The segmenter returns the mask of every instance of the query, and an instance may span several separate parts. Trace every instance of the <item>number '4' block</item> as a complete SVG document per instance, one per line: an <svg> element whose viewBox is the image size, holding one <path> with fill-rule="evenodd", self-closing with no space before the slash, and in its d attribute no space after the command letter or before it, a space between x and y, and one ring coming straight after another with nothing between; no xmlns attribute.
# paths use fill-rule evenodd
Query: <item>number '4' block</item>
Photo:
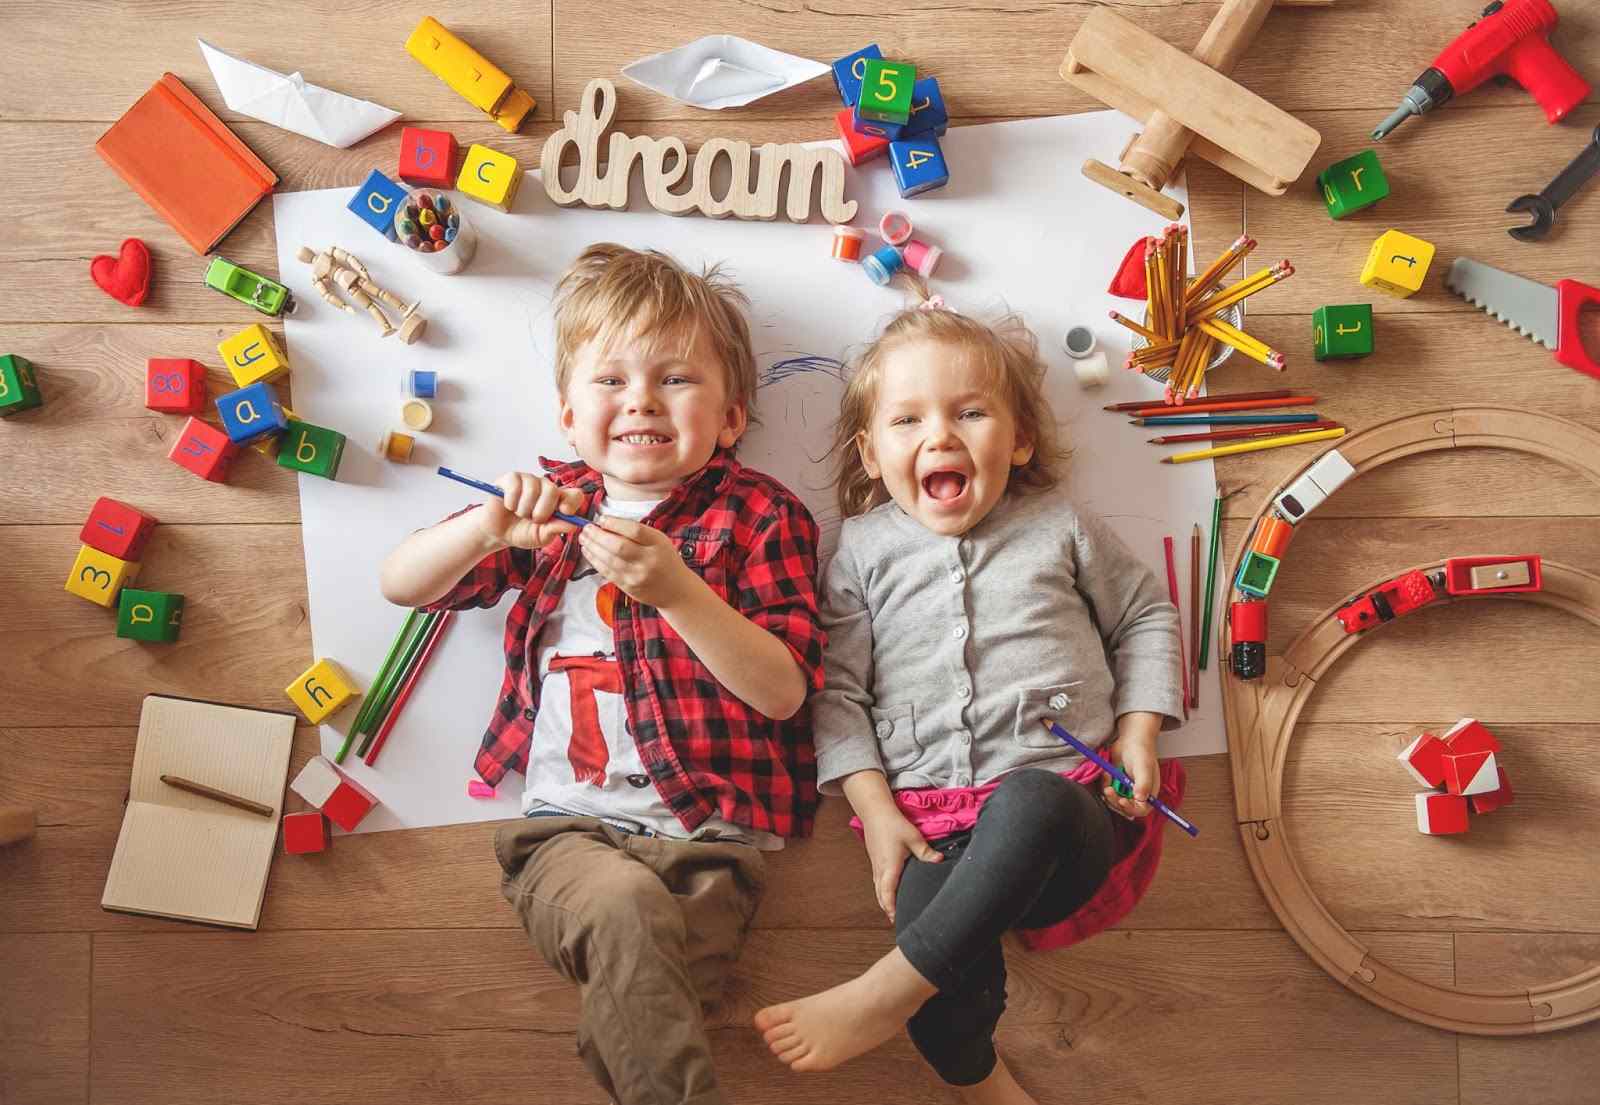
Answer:
<svg viewBox="0 0 1600 1105"><path fill-rule="evenodd" d="M42 397L37 385L32 364L27 359L17 355L0 355L0 417L6 417L41 405Z"/></svg>
<svg viewBox="0 0 1600 1105"><path fill-rule="evenodd" d="M164 413L185 414L199 414L204 410L207 399L205 368L193 359L175 358L150 358L147 362L146 405L148 409Z"/></svg>
<svg viewBox="0 0 1600 1105"><path fill-rule="evenodd" d="M1392 229L1385 232L1375 241L1360 275L1360 283L1405 299L1421 289L1435 252L1434 244Z"/></svg>
<svg viewBox="0 0 1600 1105"><path fill-rule="evenodd" d="M847 107L852 107L857 103L867 61L871 59L882 59L882 53L877 44L871 44L833 63L832 74L843 104Z"/></svg>
<svg viewBox="0 0 1600 1105"><path fill-rule="evenodd" d="M901 197L906 198L946 185L949 179L948 168L937 139L930 134L913 139L904 139L890 143L891 165Z"/></svg>
<svg viewBox="0 0 1600 1105"><path fill-rule="evenodd" d="M80 534L81 543L123 560L141 561L145 545L157 524L157 520L124 503L108 497L100 497L96 501Z"/></svg>
<svg viewBox="0 0 1600 1105"><path fill-rule="evenodd" d="M1354 358L1369 355L1374 352L1373 315L1370 303L1369 304L1332 305L1317 308L1313 315L1315 348L1314 355L1317 361L1338 358Z"/></svg>
<svg viewBox="0 0 1600 1105"><path fill-rule="evenodd" d="M908 122L916 75L915 66L910 63L871 58L866 61L856 105L857 118L903 125Z"/></svg>
<svg viewBox="0 0 1600 1105"><path fill-rule="evenodd" d="M377 804L377 798L341 772L326 757L318 756L310 760L290 784L292 790L346 831L353 831L359 823Z"/></svg>
<svg viewBox="0 0 1600 1105"><path fill-rule="evenodd" d="M358 692L341 667L334 661L325 658L318 661L286 688L285 692L312 724L319 724L327 717L338 710Z"/></svg>
<svg viewBox="0 0 1600 1105"><path fill-rule="evenodd" d="M345 435L333 430L290 419L277 458L279 466L330 479L336 479L346 440Z"/></svg>
<svg viewBox="0 0 1600 1105"><path fill-rule="evenodd" d="M1390 187L1375 151L1370 149L1331 166L1318 175L1317 180L1330 215L1336 220L1376 203L1390 194Z"/></svg>
<svg viewBox="0 0 1600 1105"><path fill-rule="evenodd" d="M178 639L185 596L172 593L134 589L130 587L121 591L117 629L117 637L154 642L171 642Z"/></svg>
<svg viewBox="0 0 1600 1105"><path fill-rule="evenodd" d="M233 459L239 450L222 430L192 416L186 422L174 446L168 455L170 459L210 482L225 482Z"/></svg>
<svg viewBox="0 0 1600 1105"><path fill-rule="evenodd" d="M453 169L458 149L455 137L450 132L410 127L402 129L398 176L413 187L431 187L447 189L453 186L455 175Z"/></svg>
<svg viewBox="0 0 1600 1105"><path fill-rule="evenodd" d="M246 445L264 436L284 431L290 422L269 384L259 381L249 386L218 397L216 401L217 410L230 441L237 445Z"/></svg>
<svg viewBox="0 0 1600 1105"><path fill-rule="evenodd" d="M260 324L252 324L219 344L218 350L238 385L242 388L259 381L272 381L289 370L286 355L273 333Z"/></svg>
<svg viewBox="0 0 1600 1105"><path fill-rule="evenodd" d="M114 604L121 589L136 577L140 567L138 563L125 561L87 545L82 545L64 588L69 592L107 608Z"/></svg>

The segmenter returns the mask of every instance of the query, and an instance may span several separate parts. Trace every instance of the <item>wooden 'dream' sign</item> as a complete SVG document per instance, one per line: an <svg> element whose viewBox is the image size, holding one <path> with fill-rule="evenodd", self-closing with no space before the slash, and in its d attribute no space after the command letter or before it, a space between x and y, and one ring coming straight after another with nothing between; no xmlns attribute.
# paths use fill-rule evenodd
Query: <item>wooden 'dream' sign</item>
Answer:
<svg viewBox="0 0 1600 1105"><path fill-rule="evenodd" d="M785 180L783 212L791 222L806 222L811 212L813 187L820 176L821 215L831 223L848 223L857 212L857 202L844 200L845 162L837 150L827 146L767 143L753 151L750 144L716 137L703 144L690 172L690 157L681 138L630 137L619 132L610 134L604 173L601 169L600 142L615 112L616 94L612 81L597 77L588 83L582 97L582 111L564 111L562 128L548 138L541 155L541 174L548 197L559 206L582 204L592 208L627 209L634 164L639 163L648 203L662 213L678 215L696 211L711 217L772 220L780 213L780 186ZM562 155L569 144L578 150L578 178L570 189L562 186L559 173ZM713 192L712 174L719 157L728 162L729 182L720 197ZM672 190L687 176L691 184L687 191ZM752 151L757 165L753 186L751 178Z"/></svg>

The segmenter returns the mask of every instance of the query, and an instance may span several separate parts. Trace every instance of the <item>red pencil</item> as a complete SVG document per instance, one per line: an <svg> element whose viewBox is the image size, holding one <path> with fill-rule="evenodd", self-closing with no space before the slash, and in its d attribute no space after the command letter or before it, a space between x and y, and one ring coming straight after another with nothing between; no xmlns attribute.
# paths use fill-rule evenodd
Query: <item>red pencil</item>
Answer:
<svg viewBox="0 0 1600 1105"><path fill-rule="evenodd" d="M1268 436L1320 429L1340 428L1340 423L1330 420L1321 420L1310 423L1284 423L1238 427L1228 429L1165 435L1147 439L1149 444L1166 444L1210 440L1222 441L1261 436Z"/></svg>
<svg viewBox="0 0 1600 1105"><path fill-rule="evenodd" d="M1317 395L1304 394L1263 399L1235 400L1224 396L1218 397L1207 396L1198 402L1191 402L1180 405L1155 405L1131 412L1138 417L1254 410L1296 406L1310 406L1318 400Z"/></svg>
<svg viewBox="0 0 1600 1105"><path fill-rule="evenodd" d="M399 715L418 680L432 653L438 645L453 615L453 611L446 611L433 627L430 637L425 641L416 661L397 694L389 712L375 738L372 746L363 759L368 766L374 765Z"/></svg>
<svg viewBox="0 0 1600 1105"><path fill-rule="evenodd" d="M1182 684L1183 714L1186 720L1189 715L1189 684L1188 667L1185 657L1182 626L1182 613L1178 589L1174 555L1174 544L1172 536L1167 536L1163 539L1170 600L1177 611L1178 621L1178 639L1180 654L1180 668Z"/></svg>
<svg viewBox="0 0 1600 1105"><path fill-rule="evenodd" d="M1191 546L1191 605L1191 631L1189 661L1194 666L1187 668L1190 678L1188 704L1197 709L1199 705L1198 661L1200 649L1200 562L1201 534L1199 524L1194 524Z"/></svg>
<svg viewBox="0 0 1600 1105"><path fill-rule="evenodd" d="M1228 393L1206 396L1206 401L1234 401L1281 398L1296 394L1292 389L1277 389L1264 391L1237 393ZM1155 405L1150 399L1109 405L1102 407L1105 411L1123 412L1142 409Z"/></svg>

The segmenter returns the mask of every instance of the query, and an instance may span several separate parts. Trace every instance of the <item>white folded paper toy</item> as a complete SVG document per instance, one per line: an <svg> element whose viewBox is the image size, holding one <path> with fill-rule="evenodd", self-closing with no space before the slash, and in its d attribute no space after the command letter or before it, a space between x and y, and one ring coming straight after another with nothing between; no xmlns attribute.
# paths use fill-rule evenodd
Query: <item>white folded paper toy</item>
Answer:
<svg viewBox="0 0 1600 1105"><path fill-rule="evenodd" d="M676 48L640 59L621 69L622 74L635 82L685 104L713 110L740 106L829 72L831 67L815 61L777 51L745 39L726 34L707 36Z"/></svg>
<svg viewBox="0 0 1600 1105"><path fill-rule="evenodd" d="M198 43L227 106L240 113L339 148L347 148L399 118L400 113L370 101L348 96L305 81L299 72L286 75L231 55L197 38Z"/></svg>

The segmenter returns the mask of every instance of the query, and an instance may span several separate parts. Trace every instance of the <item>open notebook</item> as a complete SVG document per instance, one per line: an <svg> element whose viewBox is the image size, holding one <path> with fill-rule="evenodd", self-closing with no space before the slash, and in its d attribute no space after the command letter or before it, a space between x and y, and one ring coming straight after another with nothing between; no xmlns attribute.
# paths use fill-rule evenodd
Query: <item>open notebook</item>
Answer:
<svg viewBox="0 0 1600 1105"><path fill-rule="evenodd" d="M160 695L148 695L143 702L128 803L102 898L102 908L253 929L257 926L277 833L295 724L295 715L221 705ZM161 774L174 775L270 806L275 814L269 818L164 784Z"/></svg>

